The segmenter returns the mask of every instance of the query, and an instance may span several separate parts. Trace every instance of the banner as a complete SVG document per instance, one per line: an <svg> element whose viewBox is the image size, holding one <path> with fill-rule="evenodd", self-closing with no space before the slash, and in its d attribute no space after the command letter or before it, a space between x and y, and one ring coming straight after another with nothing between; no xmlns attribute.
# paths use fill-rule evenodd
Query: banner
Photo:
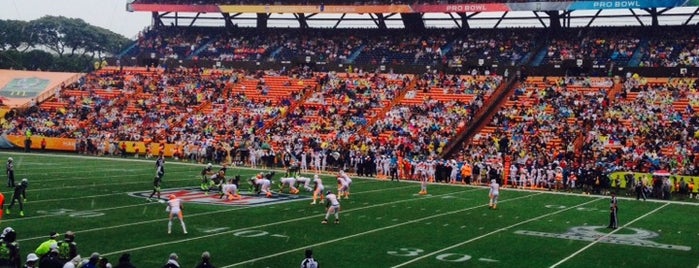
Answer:
<svg viewBox="0 0 699 268"><path fill-rule="evenodd" d="M134 11L162 12L183 12L204 13L209 12L216 13L220 12L218 5L188 5L166 4L141 4L133 3L131 4L127 4L127 11L133 12Z"/></svg>
<svg viewBox="0 0 699 268"><path fill-rule="evenodd" d="M46 150L65 151L75 151L75 139L44 137L34 135L31 138L31 144L30 148L34 150L41 149L42 140L46 141ZM26 136L20 135L8 135L4 136L14 147L19 148L24 148L25 144Z"/></svg>
<svg viewBox="0 0 699 268"><path fill-rule="evenodd" d="M46 144L45 150L56 151L66 151L75 152L77 139L64 138L44 137L35 135L30 138L31 142L30 150L41 150L42 139ZM0 139L0 148L7 149L20 149L25 147L26 136L22 135L3 135ZM139 155L146 155L146 143L138 141L118 141L116 149L117 153L123 142L126 146L126 155L133 156L137 151ZM164 146L163 152L166 157L171 157L176 149L176 144L166 144ZM147 144L150 149L152 155L156 156L161 152L161 147L159 143L151 142ZM108 152L110 144L109 145L106 141L104 147L105 153Z"/></svg>
<svg viewBox="0 0 699 268"><path fill-rule="evenodd" d="M307 5L219 5L221 12L228 13L334 13L338 14L349 13L414 13L414 12L409 5L313 5L315 6Z"/></svg>
<svg viewBox="0 0 699 268"><path fill-rule="evenodd" d="M483 12L510 11L510 8L506 4L502 3L464 3L460 4L455 4L433 5L413 5L412 8L415 12L422 13L439 13L462 12Z"/></svg>
<svg viewBox="0 0 699 268"><path fill-rule="evenodd" d="M612 9L619 9L642 8L672 7L681 6L683 5L684 1L674 0L631 0L627 1L587 1L573 2L568 6L567 10L585 10Z"/></svg>

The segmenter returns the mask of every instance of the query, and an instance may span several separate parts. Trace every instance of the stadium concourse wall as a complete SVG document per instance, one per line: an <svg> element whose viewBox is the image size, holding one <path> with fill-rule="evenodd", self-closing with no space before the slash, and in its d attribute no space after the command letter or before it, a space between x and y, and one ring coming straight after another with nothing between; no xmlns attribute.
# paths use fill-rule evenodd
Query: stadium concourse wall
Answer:
<svg viewBox="0 0 699 268"><path fill-rule="evenodd" d="M41 150L42 140L45 140L46 144L45 150L54 151L75 152L78 139L66 138L46 137L34 135L36 136L31 136L31 150ZM172 157L178 145L165 143L161 144L153 142L133 141L117 141L118 145L121 146L122 142L126 144L126 152L130 154L135 154L137 150L140 155L145 155L146 150L146 146L150 146L151 151L153 155L158 155L161 150L161 145L165 145L162 150L166 157ZM23 149L26 136L22 135L7 135L3 134L0 138L0 149Z"/></svg>
<svg viewBox="0 0 699 268"><path fill-rule="evenodd" d="M270 70L280 70L284 68L288 69L295 66L304 65L311 67L316 71L326 72L330 71L341 72L349 72L350 68L354 70L375 71L409 74L422 74L426 72L435 70L447 73L468 73L475 68L481 71L487 70L495 74L504 74L506 69L510 75L514 75L519 69L524 75L543 76L551 76L582 75L603 77L624 76L629 72L648 77L671 77L688 76L695 77L699 75L699 67L610 67L606 65L598 65L591 62L583 62L579 65L577 60L566 60L559 64L540 66L525 66L506 64L488 60L470 59L457 66L450 66L442 64L430 65L390 64L380 65L345 63L308 62L302 60L277 62L257 61L229 61L158 59L135 58L119 59L118 63L125 67L130 66L149 66L165 68L173 68L182 67L191 68L195 67L221 69ZM107 60L111 66L117 66L117 58L111 58Z"/></svg>

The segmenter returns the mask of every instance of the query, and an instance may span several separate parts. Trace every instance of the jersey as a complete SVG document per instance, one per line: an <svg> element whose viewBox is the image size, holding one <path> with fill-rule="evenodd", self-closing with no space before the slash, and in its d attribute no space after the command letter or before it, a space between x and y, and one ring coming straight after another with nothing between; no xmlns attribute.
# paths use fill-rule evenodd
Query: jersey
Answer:
<svg viewBox="0 0 699 268"><path fill-rule="evenodd" d="M6 166L6 170L8 175L9 176L14 173L14 165L13 161L9 161L8 159Z"/></svg>
<svg viewBox="0 0 699 268"><path fill-rule="evenodd" d="M281 178L280 180L280 184L283 185L289 186L293 186L293 185L296 181L296 179L291 177L286 177L288 178Z"/></svg>
<svg viewBox="0 0 699 268"><path fill-rule="evenodd" d="M498 183L496 182L492 182L490 186L489 196L490 195L495 196L499 195L499 189L500 187Z"/></svg>
<svg viewBox="0 0 699 268"><path fill-rule="evenodd" d="M318 268L319 266L317 261L313 258L305 258L301 263L301 268Z"/></svg>
<svg viewBox="0 0 699 268"><path fill-rule="evenodd" d="M75 242L61 241L59 242L58 243L58 249L59 253L58 256L59 260L63 263L65 263L71 260L76 256L77 256L77 246Z"/></svg>
<svg viewBox="0 0 699 268"><path fill-rule="evenodd" d="M314 190L318 191L322 191L324 190L324 186L321 178L314 178L313 181L315 185Z"/></svg>
<svg viewBox="0 0 699 268"><path fill-rule="evenodd" d="M222 188L222 192L224 193L237 194L237 190L238 188L236 184L230 183L228 184L223 184Z"/></svg>
<svg viewBox="0 0 699 268"><path fill-rule="evenodd" d="M338 199L336 195L332 193L329 194L325 196L326 200L326 207L334 207L336 208L340 206L340 204Z"/></svg>
<svg viewBox="0 0 699 268"><path fill-rule="evenodd" d="M26 199L26 194L27 184L19 183L21 184L16 185L14 189L13 198L19 200L20 197L24 199Z"/></svg>
<svg viewBox="0 0 699 268"><path fill-rule="evenodd" d="M159 157L156 161L156 177L162 178L162 175L163 177L165 172L164 168L164 165L165 161L163 157Z"/></svg>
<svg viewBox="0 0 699 268"><path fill-rule="evenodd" d="M168 202L168 206L171 214L178 214L181 210L181 199L177 198L176 198L166 201Z"/></svg>
<svg viewBox="0 0 699 268"><path fill-rule="evenodd" d="M19 245L17 241L12 242L0 241L0 267L21 267L21 259L19 249Z"/></svg>

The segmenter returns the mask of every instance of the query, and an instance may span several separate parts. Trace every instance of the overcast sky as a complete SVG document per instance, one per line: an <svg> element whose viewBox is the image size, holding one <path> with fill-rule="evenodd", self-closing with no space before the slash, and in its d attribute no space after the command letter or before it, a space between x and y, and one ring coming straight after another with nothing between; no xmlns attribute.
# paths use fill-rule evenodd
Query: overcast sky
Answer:
<svg viewBox="0 0 699 268"><path fill-rule="evenodd" d="M150 24L150 12L127 12L125 8L127 0L0 0L0 18L5 20L10 19L28 21L42 17L46 15L61 16L72 18L80 18L90 24L108 29L123 35L128 38L133 39L142 29Z"/></svg>

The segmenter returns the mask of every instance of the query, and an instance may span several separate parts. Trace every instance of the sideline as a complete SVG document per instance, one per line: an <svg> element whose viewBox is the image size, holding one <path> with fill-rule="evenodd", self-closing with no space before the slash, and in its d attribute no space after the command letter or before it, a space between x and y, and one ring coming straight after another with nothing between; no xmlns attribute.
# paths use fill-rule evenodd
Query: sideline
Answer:
<svg viewBox="0 0 699 268"><path fill-rule="evenodd" d="M73 155L69 154L41 153L28 153L12 151L6 154L16 156L23 155L55 157L62 158L88 159L99 160L128 162L151 163L155 160L140 158L123 158L107 156L98 157L98 156ZM541 193L571 196L583 196L604 198L609 196L603 195L587 195L580 193L559 192L502 187L500 191L516 191L536 193ZM699 202L693 202L669 200L650 199L642 202L666 203L684 205L699 206ZM228 168L255 171L269 171L284 172L284 169L276 168L270 168L266 169L232 165ZM481 185L477 186L460 184L434 183L428 185L441 185L445 186L484 189L487 189L487 186ZM183 162L175 160L165 162L168 165L172 164L176 165L202 167L206 164ZM350 177L355 178L379 182L388 181L386 180L381 180L373 177L355 176ZM617 199L637 201L633 197L617 196ZM324 171L317 174L324 176L333 176L333 172ZM400 180L400 182L415 183L420 183L419 181L409 180ZM301 173L304 174L315 174L314 171ZM213 165L219 167L222 165Z"/></svg>
<svg viewBox="0 0 699 268"><path fill-rule="evenodd" d="M598 238L594 241L560 261L550 266L551 268L556 267L565 262L569 260L577 255L582 252L596 244L600 241L606 238L619 231L623 228L628 226L639 220L648 216L669 205L669 203L661 206L641 216L614 230Z"/></svg>

